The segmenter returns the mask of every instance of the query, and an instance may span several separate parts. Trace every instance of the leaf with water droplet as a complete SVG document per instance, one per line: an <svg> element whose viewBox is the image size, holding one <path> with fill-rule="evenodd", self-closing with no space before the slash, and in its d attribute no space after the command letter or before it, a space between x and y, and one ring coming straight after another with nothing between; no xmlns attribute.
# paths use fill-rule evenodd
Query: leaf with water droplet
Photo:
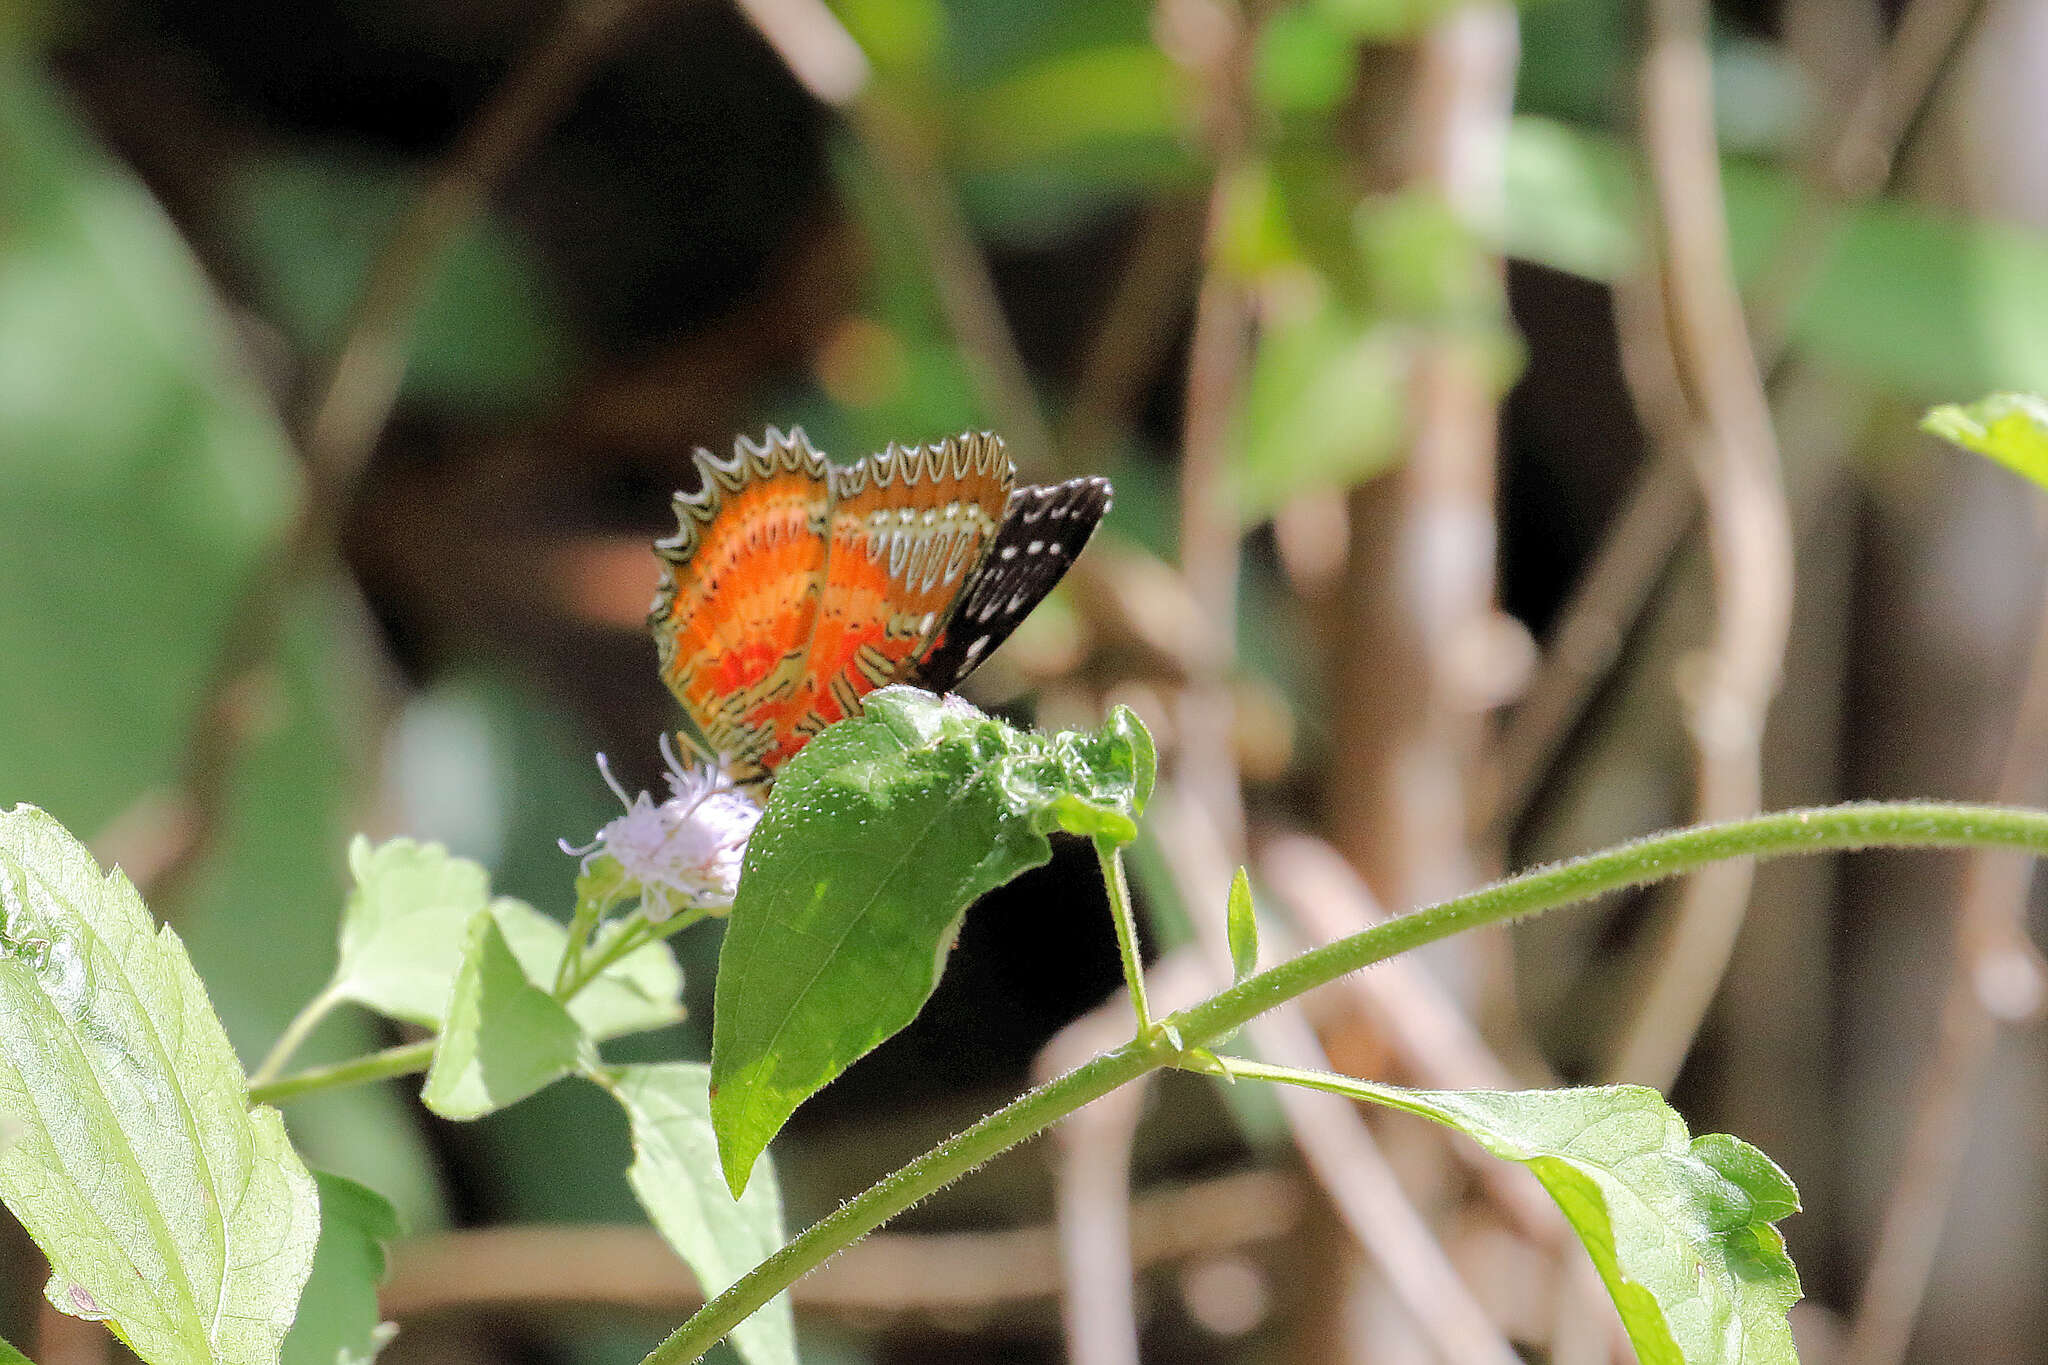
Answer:
<svg viewBox="0 0 2048 1365"><path fill-rule="evenodd" d="M46 1295L64 1313L104 1321L144 1359L159 1365L266 1365L274 1361L312 1263L319 1222L314 1185L273 1108L248 1106L243 1071L175 932L155 927L132 885L117 871L104 877L86 850L46 813L23 805L0 813L0 1125L10 1137L0 1161L0 1195L52 1264Z"/></svg>

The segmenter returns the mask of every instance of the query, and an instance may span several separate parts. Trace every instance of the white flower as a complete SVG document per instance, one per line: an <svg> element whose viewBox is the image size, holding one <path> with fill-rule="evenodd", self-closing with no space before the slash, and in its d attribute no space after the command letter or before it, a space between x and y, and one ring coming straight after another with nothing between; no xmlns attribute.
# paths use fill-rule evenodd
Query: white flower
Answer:
<svg viewBox="0 0 2048 1365"><path fill-rule="evenodd" d="M746 844L762 812L760 805L731 785L712 764L686 765L679 760L665 733L660 739L671 797L657 805L645 790L630 798L613 776L604 753L596 756L604 780L625 806L625 813L602 827L591 843L579 849L562 842L563 851L583 857L586 872L598 858L615 859L627 883L638 889L647 920L660 924L682 907L727 908L732 904Z"/></svg>

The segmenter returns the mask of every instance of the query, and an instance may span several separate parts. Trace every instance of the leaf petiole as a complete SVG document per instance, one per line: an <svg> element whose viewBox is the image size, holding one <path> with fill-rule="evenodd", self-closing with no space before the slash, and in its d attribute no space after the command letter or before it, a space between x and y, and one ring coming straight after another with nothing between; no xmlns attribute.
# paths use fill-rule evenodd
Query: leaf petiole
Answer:
<svg viewBox="0 0 2048 1365"><path fill-rule="evenodd" d="M1146 994L1143 965L1127 881L1121 858L1120 841L1107 833L1097 833L1091 838L1101 866L1121 962L1136 1019L1138 1037L1145 1038L1155 1031Z"/></svg>

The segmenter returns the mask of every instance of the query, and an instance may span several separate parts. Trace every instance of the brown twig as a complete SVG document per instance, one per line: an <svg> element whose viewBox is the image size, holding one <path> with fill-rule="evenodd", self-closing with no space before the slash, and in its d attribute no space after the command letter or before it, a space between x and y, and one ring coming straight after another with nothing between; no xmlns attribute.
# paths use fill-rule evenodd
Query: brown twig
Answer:
<svg viewBox="0 0 2048 1365"><path fill-rule="evenodd" d="M393 1249L391 1275L379 1294L381 1311L400 1320L456 1311L518 1307L593 1306L671 1314L703 1302L694 1278L652 1229L641 1226L549 1225L444 1233L403 1242ZM1052 1225L987 1232L933 1234L875 1233L792 1286L793 1298L806 1310L872 1315L976 1309L1052 1299L1061 1289L1058 1240ZM1145 1267L1283 1239L1301 1224L1306 1193L1299 1179L1270 1171L1227 1175L1136 1198L1132 1222L1133 1260Z"/></svg>
<svg viewBox="0 0 2048 1365"><path fill-rule="evenodd" d="M330 565L343 511L397 397L410 329L443 245L481 210L492 190L566 107L645 0L570 0L555 23L470 122L406 212L373 263L340 346L315 389L301 444L308 484L291 523L251 572L194 711L174 798L153 792L145 801L170 811L150 827L177 831L176 843L166 842L147 878L136 877L149 897L170 899L214 840L224 815L236 758L256 723L248 695L261 687L294 588ZM115 828L137 828L137 820L117 816Z"/></svg>
<svg viewBox="0 0 2048 1365"><path fill-rule="evenodd" d="M1772 416L1732 274L1714 122L1705 8L1699 0L1652 0L1643 79L1643 133L1660 226L1662 270L1674 360L1695 411L1695 429L1682 434L1700 477L1716 600L1716 636L1699 670L1687 708L1698 760L1696 814L1702 822L1747 815L1760 805L1763 728L1782 668L1791 617L1793 556L1790 518L1780 480ZM1681 894L1674 924L1609 1074L1665 1088L1674 1078L1719 985L1746 910L1755 865L1749 860L1728 860L1694 874Z"/></svg>
<svg viewBox="0 0 2048 1365"><path fill-rule="evenodd" d="M1484 794L1479 820L1495 841L1507 837L1625 640L1698 511L1697 489L1677 458L1655 461L1634 488L1564 610L1523 704L1510 718L1496 748L1498 768ZM1766 374L1775 370L1788 345L1790 318L1826 261L1833 228L1843 211L1884 191L1902 142L1925 105L1981 0L1912 0L1837 136L1812 166L1793 221L1777 239L1750 292L1753 346ZM1617 294L1618 311L1629 303Z"/></svg>
<svg viewBox="0 0 2048 1365"><path fill-rule="evenodd" d="M1940 1014L1935 1051L1923 1074L1910 1129L1842 1357L1856 1365L1894 1365L1906 1355L1974 1125L1976 1102L1989 1069L2000 1025L2038 1018L2048 991L2048 976L2040 954L2027 935L2025 920L2035 865L2032 859L1980 852L1969 857L1955 913L1955 942L1951 976ZM2001 804L2039 804L2048 788L2048 598L2044 601L1997 788Z"/></svg>

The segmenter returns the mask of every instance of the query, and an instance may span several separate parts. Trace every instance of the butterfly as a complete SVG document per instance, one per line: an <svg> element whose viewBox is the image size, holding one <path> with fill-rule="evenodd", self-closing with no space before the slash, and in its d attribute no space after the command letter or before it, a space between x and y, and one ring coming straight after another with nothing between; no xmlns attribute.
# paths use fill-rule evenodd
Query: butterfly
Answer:
<svg viewBox="0 0 2048 1365"><path fill-rule="evenodd" d="M761 444L742 437L728 460L697 450L698 489L673 497L679 531L655 544L664 574L649 616L663 677L706 744L737 783L761 783L828 724L857 713L866 693L895 682L949 692L1010 635L1067 570L1111 505L1111 483L1093 476L1049 486L1013 487L1015 471L999 437L967 432L930 445L888 448L850 465L833 465L801 433L769 429Z"/></svg>

